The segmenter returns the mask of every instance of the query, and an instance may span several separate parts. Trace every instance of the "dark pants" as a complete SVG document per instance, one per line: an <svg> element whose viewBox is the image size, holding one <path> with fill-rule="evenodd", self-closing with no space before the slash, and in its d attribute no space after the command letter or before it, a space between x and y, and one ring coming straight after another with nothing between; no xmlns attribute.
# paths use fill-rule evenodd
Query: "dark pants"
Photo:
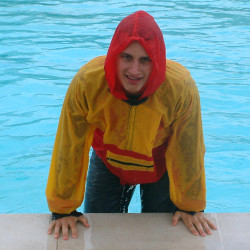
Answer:
<svg viewBox="0 0 250 250"><path fill-rule="evenodd" d="M94 150L93 151L90 162L87 179L84 204L84 213L127 213L129 204L133 195L135 189L135 185L121 185L118 177L111 173L102 161L96 154ZM167 171L166 171L160 180L154 183L144 184L140 184L141 206L141 213L154 212L173 212L175 208L174 204L171 202L169 192L169 181Z"/></svg>

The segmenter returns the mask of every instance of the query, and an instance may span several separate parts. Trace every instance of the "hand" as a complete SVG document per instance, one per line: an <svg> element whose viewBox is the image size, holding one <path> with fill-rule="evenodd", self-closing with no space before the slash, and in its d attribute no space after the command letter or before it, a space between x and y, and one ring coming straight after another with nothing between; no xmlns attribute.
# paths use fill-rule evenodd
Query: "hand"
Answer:
<svg viewBox="0 0 250 250"><path fill-rule="evenodd" d="M193 215L191 215L185 212L180 211L176 211L172 219L172 225L175 226L176 226L179 220L182 219L187 228L195 235L197 236L199 235L204 237L207 234L212 234L210 228L214 230L216 230L217 229L215 225L205 217L203 212L198 212Z"/></svg>
<svg viewBox="0 0 250 250"><path fill-rule="evenodd" d="M68 229L71 229L72 233L72 238L76 238L78 237L77 232L76 224L78 221L82 223L85 227L90 227L86 218L83 215L78 217L72 216L65 217L52 221L50 224L48 230L48 234L50 234L51 236L53 228L55 228L54 233L54 238L57 239L59 238L60 231L62 228L63 238L64 240L68 240Z"/></svg>

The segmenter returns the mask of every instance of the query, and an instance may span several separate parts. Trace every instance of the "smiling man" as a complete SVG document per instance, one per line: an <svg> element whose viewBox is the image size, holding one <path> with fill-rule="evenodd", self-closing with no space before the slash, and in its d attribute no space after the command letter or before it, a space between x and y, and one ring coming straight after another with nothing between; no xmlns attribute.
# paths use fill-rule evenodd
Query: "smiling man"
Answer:
<svg viewBox="0 0 250 250"><path fill-rule="evenodd" d="M216 229L214 225L205 217L203 211L206 205L206 195L204 161L205 146L204 146L199 94L195 83L188 70L180 64L166 59L166 52L162 32L152 16L143 11L138 11L123 19L118 26L112 39L107 55L95 58L82 67L72 81L67 92L63 105L53 152L46 193L49 208L52 213L52 221L48 230L49 235L54 228L54 237L58 239L60 230L62 230L64 239L68 239L68 229L72 229L72 237L77 238L76 222L81 221L85 227L90 226L82 213L75 211L81 205L84 199L84 213L120 213L128 211L128 207L136 185L140 185L141 201L141 209L142 213L151 212L164 212L173 213L173 226L182 219L190 231L195 235L204 236L211 233L211 229ZM93 150L90 162L88 157L91 145Z"/></svg>
<svg viewBox="0 0 250 250"><path fill-rule="evenodd" d="M139 98L143 91L143 88L146 84L151 73L152 69L152 64L151 60L144 49L140 44L140 43L136 41L131 43L124 51L119 54L117 61L117 69L116 67L117 76L127 95L135 98Z"/></svg>

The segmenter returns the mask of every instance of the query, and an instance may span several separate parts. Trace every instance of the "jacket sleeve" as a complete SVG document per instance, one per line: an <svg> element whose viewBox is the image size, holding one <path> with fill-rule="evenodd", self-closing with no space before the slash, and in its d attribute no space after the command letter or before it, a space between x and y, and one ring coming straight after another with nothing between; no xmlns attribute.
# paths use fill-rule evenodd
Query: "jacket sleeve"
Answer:
<svg viewBox="0 0 250 250"><path fill-rule="evenodd" d="M80 79L76 75L69 86L63 105L60 118L54 146L46 191L46 195L49 208L51 212L63 214L68 214L77 209L81 204L83 200L85 189L85 184L88 166L89 154L90 147L92 143L94 128L87 122L88 110L88 105L85 96L84 85Z"/></svg>
<svg viewBox="0 0 250 250"><path fill-rule="evenodd" d="M206 195L205 178L204 161L205 147L203 138L203 134L201 114L199 93L195 83L190 76L185 83L185 88L182 90L176 105L175 110L174 120L171 126L171 135L168 141L166 156L167 170L169 175L170 187L170 196L173 203L181 210L197 212L205 209L206 203Z"/></svg>

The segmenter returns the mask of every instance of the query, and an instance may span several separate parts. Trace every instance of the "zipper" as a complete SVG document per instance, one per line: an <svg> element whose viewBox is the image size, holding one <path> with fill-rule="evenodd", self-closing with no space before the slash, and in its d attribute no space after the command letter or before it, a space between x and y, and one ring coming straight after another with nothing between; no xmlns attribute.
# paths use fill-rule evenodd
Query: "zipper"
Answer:
<svg viewBox="0 0 250 250"><path fill-rule="evenodd" d="M148 165L150 166L146 165L139 164L128 162L120 161L115 159L109 158L106 159L109 161L110 161L118 163L122 165L129 166L143 167L148 168L152 168L155 166L153 165Z"/></svg>
<svg viewBox="0 0 250 250"><path fill-rule="evenodd" d="M131 150L132 148L134 132L134 127L136 111L137 106L132 106L131 104L130 108L129 119L128 123L127 140L127 150Z"/></svg>

